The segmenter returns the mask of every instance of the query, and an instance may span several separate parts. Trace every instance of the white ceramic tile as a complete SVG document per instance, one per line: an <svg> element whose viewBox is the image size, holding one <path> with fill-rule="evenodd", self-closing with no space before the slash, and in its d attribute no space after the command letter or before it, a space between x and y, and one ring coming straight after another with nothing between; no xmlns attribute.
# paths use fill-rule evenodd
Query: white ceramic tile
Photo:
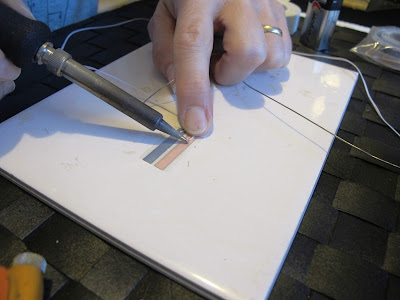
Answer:
<svg viewBox="0 0 400 300"><path fill-rule="evenodd" d="M196 140L163 172L142 159L145 153L163 141L164 135L151 132L75 85L71 85L12 118L0 124L0 167L2 172L41 198L133 255L204 295L229 299L264 299L270 292L313 191L333 140L330 135L267 98L261 96L241 83L232 87L214 86L214 130L208 137ZM336 132L353 89L357 76L354 72L293 55L288 68L250 76L247 82L332 131ZM149 94L167 82L151 64L151 45L149 44L109 65L105 69ZM152 101L168 108L172 113L167 113L170 122L177 125L173 95L165 88ZM132 92L142 98L141 92L128 88Z"/></svg>

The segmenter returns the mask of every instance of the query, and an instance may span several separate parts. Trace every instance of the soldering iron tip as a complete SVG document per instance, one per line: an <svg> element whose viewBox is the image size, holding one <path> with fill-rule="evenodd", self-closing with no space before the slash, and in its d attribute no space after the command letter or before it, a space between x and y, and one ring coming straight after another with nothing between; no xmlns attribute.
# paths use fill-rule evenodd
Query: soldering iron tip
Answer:
<svg viewBox="0 0 400 300"><path fill-rule="evenodd" d="M180 136L180 140L186 142L184 143L189 143L189 140L182 135Z"/></svg>
<svg viewBox="0 0 400 300"><path fill-rule="evenodd" d="M157 129L174 137L178 139L187 143L189 142L181 133L176 130L166 122L163 120L161 120L158 125Z"/></svg>

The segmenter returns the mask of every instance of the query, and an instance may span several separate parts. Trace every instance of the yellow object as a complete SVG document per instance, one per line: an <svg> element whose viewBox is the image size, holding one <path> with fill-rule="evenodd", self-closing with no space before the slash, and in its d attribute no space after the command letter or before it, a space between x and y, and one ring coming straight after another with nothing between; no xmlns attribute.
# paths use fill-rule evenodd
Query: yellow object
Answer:
<svg viewBox="0 0 400 300"><path fill-rule="evenodd" d="M43 276L41 271L38 267L31 265L15 265L8 269L9 293L8 300L43 300Z"/></svg>
<svg viewBox="0 0 400 300"><path fill-rule="evenodd" d="M1 266L0 267L0 300L8 300L8 290L9 286L8 281L8 272L6 268Z"/></svg>
<svg viewBox="0 0 400 300"><path fill-rule="evenodd" d="M113 10L128 4L138 1L139 0L99 0L98 3L98 13L102 13L108 11Z"/></svg>
<svg viewBox="0 0 400 300"><path fill-rule="evenodd" d="M369 5L370 1L371 0L343 0L343 4L341 4L345 7L347 7L359 10L366 11Z"/></svg>

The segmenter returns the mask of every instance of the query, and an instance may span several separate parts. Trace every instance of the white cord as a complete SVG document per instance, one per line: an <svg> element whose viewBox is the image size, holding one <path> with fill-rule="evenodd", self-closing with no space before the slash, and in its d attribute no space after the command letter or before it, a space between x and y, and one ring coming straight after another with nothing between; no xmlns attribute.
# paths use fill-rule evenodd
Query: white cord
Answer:
<svg viewBox="0 0 400 300"><path fill-rule="evenodd" d="M380 111L370 94L367 84L361 71L354 63L347 59L343 58L330 56L326 55L310 54L294 51L292 53L303 56L322 58L325 58L333 60L343 61L348 63L354 67L360 75L361 78L368 98L370 102L377 114L380 118L396 135L400 137L400 133L391 125L389 124L383 116Z"/></svg>
<svg viewBox="0 0 400 300"><path fill-rule="evenodd" d="M114 24L101 26L95 26L82 28L71 32L66 38L64 41L64 42L60 48L63 49L65 48L66 44L71 36L77 33L84 31L100 29L110 28L124 25L131 22L136 21L150 21L149 19L145 18L134 18L136 19L132 19Z"/></svg>

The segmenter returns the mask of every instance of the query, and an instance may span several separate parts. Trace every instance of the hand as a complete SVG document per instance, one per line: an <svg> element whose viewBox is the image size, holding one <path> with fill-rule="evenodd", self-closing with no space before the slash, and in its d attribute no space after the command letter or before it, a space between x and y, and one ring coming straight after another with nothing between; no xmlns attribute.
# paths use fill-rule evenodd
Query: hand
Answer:
<svg viewBox="0 0 400 300"><path fill-rule="evenodd" d="M212 97L209 74L210 70L216 82L222 85L232 85L241 82L254 71L264 71L268 69L284 67L289 62L292 46L282 5L274 0L216 0L210 1L188 0L160 0L155 12L149 24L149 33L153 43L153 60L157 68L170 80L175 79L179 116L181 124L188 133L198 136L206 134L212 128ZM210 69L210 61L214 34L223 35L223 47L225 52L214 61L214 56ZM282 31L282 36L272 33L264 33L262 25L278 26Z"/></svg>
<svg viewBox="0 0 400 300"><path fill-rule="evenodd" d="M21 72L21 69L17 67L9 60L5 56L2 50L0 48L0 100L6 95L10 93L15 89L15 85L14 80L18 78ZM29 9L22 0L0 0L4 4L12 8L16 11L25 16L29 18L34 19L32 14Z"/></svg>

